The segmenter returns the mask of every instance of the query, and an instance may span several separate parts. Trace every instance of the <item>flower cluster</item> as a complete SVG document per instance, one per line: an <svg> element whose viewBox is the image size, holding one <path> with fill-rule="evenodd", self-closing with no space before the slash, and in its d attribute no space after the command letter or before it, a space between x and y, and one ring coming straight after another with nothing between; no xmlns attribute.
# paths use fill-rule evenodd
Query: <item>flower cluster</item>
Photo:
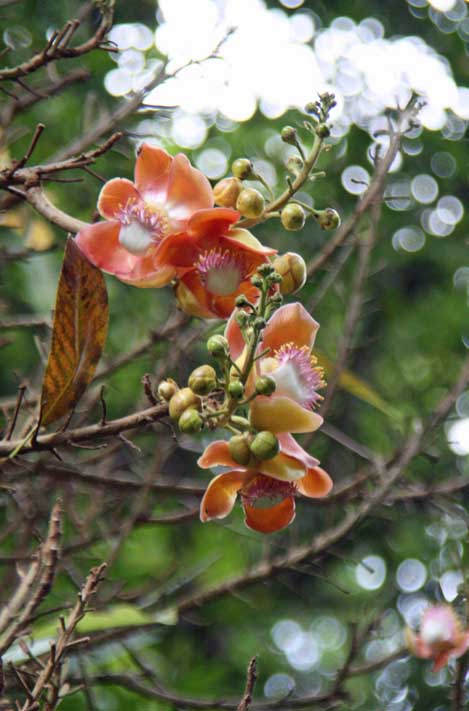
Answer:
<svg viewBox="0 0 469 711"><path fill-rule="evenodd" d="M310 178L328 131L325 122L334 99L326 94L309 110L313 122L304 124L315 137L310 156L306 156L295 129L287 126L282 132L282 140L296 146L300 155L287 163L289 189L278 197L246 157L233 162L233 174L215 186L181 154L172 157L164 150L144 143L138 152L133 180L113 178L102 187L97 207L104 220L85 227L77 234L76 242L87 258L98 267L132 286L151 288L173 284L179 307L193 317L227 319L225 332L211 337L206 345L216 364L199 366L191 373L186 388L169 379L159 384L158 395L168 403L169 414L183 433L220 430L229 433L230 439L214 439L198 460L200 468L225 468L210 482L201 504L201 521L227 517L239 496L249 528L266 533L282 529L295 518L295 496L322 497L329 493L333 483L318 461L301 447L291 434L314 432L323 421L316 411L325 382L312 350L319 325L298 302L282 305L283 297L296 292L306 281L306 264L295 252L277 255L276 250L263 246L247 228L275 216L287 231L301 229L308 216L316 220L323 229L333 229L340 221L333 209L317 210L295 201L294 193ZM249 180L261 181L270 200L248 184Z"/></svg>

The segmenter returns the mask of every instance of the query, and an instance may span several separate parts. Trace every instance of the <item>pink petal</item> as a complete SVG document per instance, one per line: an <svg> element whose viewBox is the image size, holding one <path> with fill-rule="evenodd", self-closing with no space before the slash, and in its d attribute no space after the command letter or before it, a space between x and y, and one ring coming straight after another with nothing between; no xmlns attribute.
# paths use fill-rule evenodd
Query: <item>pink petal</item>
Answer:
<svg viewBox="0 0 469 711"><path fill-rule="evenodd" d="M269 347L274 352L278 350L281 346L288 343L292 343L299 348L306 346L311 349L314 344L316 333L320 325L314 320L300 303L296 302L280 307L269 320L263 334L262 349Z"/></svg>
<svg viewBox="0 0 469 711"><path fill-rule="evenodd" d="M170 170L173 159L166 151L160 148L144 143L139 150L135 166L135 183L137 190L141 193L144 198L148 197L165 203L169 180Z"/></svg>
<svg viewBox="0 0 469 711"><path fill-rule="evenodd" d="M202 500L200 508L200 518L202 523L215 518L225 518L232 510L236 500L237 493L244 483L246 476L246 472L239 470L234 470L217 476L210 482Z"/></svg>
<svg viewBox="0 0 469 711"><path fill-rule="evenodd" d="M278 531L288 526L295 519L295 501L293 497L288 497L274 506L267 508L257 508L247 504L243 504L245 512L246 518L245 522L248 527L256 531L267 534Z"/></svg>
<svg viewBox="0 0 469 711"><path fill-rule="evenodd" d="M224 334L228 341L230 350L231 358L236 361L242 353L245 347L245 342L240 329L236 321L235 317L238 310L235 310L230 317L226 326Z"/></svg>
<svg viewBox="0 0 469 711"><path fill-rule="evenodd" d="M100 213L104 218L111 220L118 219L122 210L129 201L141 201L140 195L131 181L123 178L116 178L107 182L103 187L100 193L97 206Z"/></svg>
<svg viewBox="0 0 469 711"><path fill-rule="evenodd" d="M238 212L229 208L216 207L208 209L199 209L193 212L188 222L187 231L192 238L197 238L199 241L204 238L215 238L227 235L230 226L237 222L240 216ZM230 238L230 242L234 242L235 246L239 247L242 243ZM207 248L202 242L199 247L203 249ZM243 244L243 249L253 249L248 246ZM210 247L215 245L209 244Z"/></svg>
<svg viewBox="0 0 469 711"><path fill-rule="evenodd" d="M214 203L212 188L208 180L202 172L192 167L186 156L179 153L173 160L170 171L167 190L167 207L171 220L187 221L195 211L207 208L211 208Z"/></svg>
<svg viewBox="0 0 469 711"><path fill-rule="evenodd" d="M278 437L281 447L281 451L289 456L294 457L302 461L306 468L312 468L319 465L319 461L303 449L291 434L287 433L280 433Z"/></svg>
<svg viewBox="0 0 469 711"><path fill-rule="evenodd" d="M120 223L116 222L100 222L88 226L80 230L76 237L76 243L88 259L96 266L104 271L119 277L129 276L139 259L139 258L129 253L125 248L120 245L119 240Z"/></svg>

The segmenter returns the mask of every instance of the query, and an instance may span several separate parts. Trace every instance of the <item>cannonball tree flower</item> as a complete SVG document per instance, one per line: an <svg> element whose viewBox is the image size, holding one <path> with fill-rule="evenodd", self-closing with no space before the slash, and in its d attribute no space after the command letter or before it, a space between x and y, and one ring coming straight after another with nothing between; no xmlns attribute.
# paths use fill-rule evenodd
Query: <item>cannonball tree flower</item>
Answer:
<svg viewBox="0 0 469 711"><path fill-rule="evenodd" d="M456 658L462 656L469 648L469 630L464 630L458 617L449 605L440 604L429 607L424 611L418 633L413 632L410 628L406 628L405 637L407 645L413 654L419 658L432 659L434 663L433 671L437 672L447 664L450 658Z"/></svg>
<svg viewBox="0 0 469 711"><path fill-rule="evenodd" d="M301 433L312 432L319 428L323 421L322 417L311 409L322 399L317 390L324 387L323 372L316 364L316 360L311 352L319 325L299 302L281 306L270 318L263 332L258 354L266 353L256 361L255 368L246 392L252 392L254 377L268 375L275 381L276 387L275 392L269 396L258 395L250 404L250 420L253 427L258 430L268 430L274 433L285 432ZM245 351L245 343L234 313L228 322L225 334L230 346L231 358L242 361Z"/></svg>
<svg viewBox="0 0 469 711"><path fill-rule="evenodd" d="M319 462L305 451L289 433L279 434L280 451L274 458L260 462L254 466L240 467L230 455L228 442L221 440L211 443L199 459L197 464L202 468L210 468L218 466L228 467L232 469L215 477L208 486L201 503L200 516L202 522L225 518L232 510L239 494L244 511L246 525L253 530L264 533L270 533L283 529L291 523L295 516L295 496L299 494L312 498L320 498L326 496L332 488L332 481L328 474L318 466Z"/></svg>
<svg viewBox="0 0 469 711"><path fill-rule="evenodd" d="M198 170L192 167L187 157L182 154L172 157L163 149L143 144L139 151L135 166L134 182L123 178L112 179L103 186L98 201L98 210L106 221L92 224L79 231L76 238L78 246L89 260L104 271L114 275L123 281L139 287L160 287L170 282L176 274L175 266L158 259L158 250L162 243L173 235L186 230L191 217L199 210L213 208L213 193L208 179ZM238 213L232 209L231 222L238 220Z"/></svg>
<svg viewBox="0 0 469 711"><path fill-rule="evenodd" d="M157 256L157 263L174 267L178 278L178 284L176 288L176 297L182 309L190 314L204 318L228 318L234 310L236 297L243 294L252 302L257 301L258 291L251 282L251 278L260 265L268 261L269 256L275 254L276 250L265 247L247 230L239 228L232 228L233 223L237 221L239 214L231 209L219 208L198 211L191 217L185 231L163 242Z"/></svg>

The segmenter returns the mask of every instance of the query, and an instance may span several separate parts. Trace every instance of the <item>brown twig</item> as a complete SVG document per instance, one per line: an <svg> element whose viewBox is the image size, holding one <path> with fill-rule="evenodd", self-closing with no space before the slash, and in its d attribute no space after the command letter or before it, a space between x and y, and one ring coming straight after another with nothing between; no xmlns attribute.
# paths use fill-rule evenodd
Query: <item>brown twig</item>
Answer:
<svg viewBox="0 0 469 711"><path fill-rule="evenodd" d="M237 708L237 711L248 711L251 705L254 687L257 679L257 657L253 656L248 665L246 675L246 683L243 696Z"/></svg>

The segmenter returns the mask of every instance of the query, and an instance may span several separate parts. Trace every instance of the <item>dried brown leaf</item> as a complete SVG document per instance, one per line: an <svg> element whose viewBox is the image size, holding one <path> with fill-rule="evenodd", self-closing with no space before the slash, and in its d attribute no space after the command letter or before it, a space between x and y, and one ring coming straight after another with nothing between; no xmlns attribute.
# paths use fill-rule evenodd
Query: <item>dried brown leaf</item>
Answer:
<svg viewBox="0 0 469 711"><path fill-rule="evenodd" d="M108 304L106 287L102 273L86 259L72 238L67 241L56 298L51 347L44 377L41 398L41 424L46 425L73 411L77 403L93 376L104 347L108 322Z"/></svg>

